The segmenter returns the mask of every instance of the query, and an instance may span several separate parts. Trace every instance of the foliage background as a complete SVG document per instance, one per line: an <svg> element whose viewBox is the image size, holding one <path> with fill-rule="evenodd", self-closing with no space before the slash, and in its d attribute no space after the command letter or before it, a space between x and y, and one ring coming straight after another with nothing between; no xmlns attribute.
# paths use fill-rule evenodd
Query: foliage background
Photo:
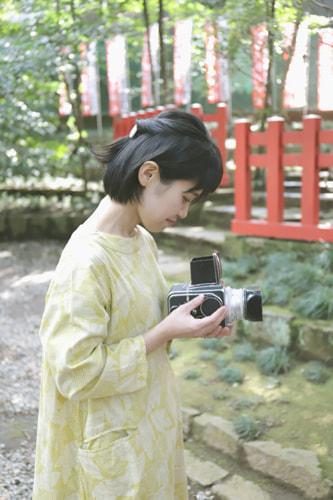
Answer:
<svg viewBox="0 0 333 500"><path fill-rule="evenodd" d="M255 24L265 23L269 31L270 59L273 73L273 60L281 60L282 24L287 21L295 21L297 26L305 17L318 11L321 15L332 16L333 9L326 0L327 8L315 10L316 1L310 0L305 3L299 0L206 0L190 2L181 1L145 0L141 2L130 0L92 0L88 3L81 0L56 0L51 2L44 0L4 0L0 7L0 176L2 180L15 176L33 177L78 175L85 178L89 163L87 151L88 127L96 128L94 121L84 121L81 113L80 88L81 62L79 44L96 40L99 44L101 76L105 75L104 40L120 33L126 34L128 42L132 108L140 110L141 56L145 26L144 6L148 15L149 25L162 19L163 29L163 44L166 56L165 74L167 90L166 102L172 102L173 88L173 31L175 22L189 17L193 18L192 88L192 101L206 104L206 90L204 59L204 26L207 20L214 21L222 15L228 20L228 30L223 35L223 46L218 47L229 59L235 102L240 104L245 112L252 113L251 107L244 99L244 90L250 95L251 79L250 71L251 27ZM59 80L69 75L70 96L73 112L68 119L61 118L58 112ZM264 118L274 110L271 75L267 83L267 100ZM322 18L312 17L314 31L323 23ZM109 135L112 121L104 115L104 124ZM102 97L106 97L106 84L103 80ZM61 51L62 47L68 47L68 52ZM90 132L90 140L94 140L94 134Z"/></svg>

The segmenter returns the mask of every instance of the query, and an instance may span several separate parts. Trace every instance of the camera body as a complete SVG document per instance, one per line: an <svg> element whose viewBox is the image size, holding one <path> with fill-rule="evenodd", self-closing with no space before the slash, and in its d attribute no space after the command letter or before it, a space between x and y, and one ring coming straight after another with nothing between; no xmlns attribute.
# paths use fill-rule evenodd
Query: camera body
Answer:
<svg viewBox="0 0 333 500"><path fill-rule="evenodd" d="M231 325L233 321L240 319L246 319L250 321L262 321L262 297L260 287L254 286L238 289L227 288L222 280L222 267L218 252L214 251L212 255L207 257L199 257L192 259L190 264L191 272L191 282L176 284L170 289L167 300L167 305L168 313L199 295L204 294L205 297L200 306L192 311L192 315L197 318L205 317L210 315L220 307L224 305L228 308L228 314L226 318L222 323L222 327Z"/></svg>

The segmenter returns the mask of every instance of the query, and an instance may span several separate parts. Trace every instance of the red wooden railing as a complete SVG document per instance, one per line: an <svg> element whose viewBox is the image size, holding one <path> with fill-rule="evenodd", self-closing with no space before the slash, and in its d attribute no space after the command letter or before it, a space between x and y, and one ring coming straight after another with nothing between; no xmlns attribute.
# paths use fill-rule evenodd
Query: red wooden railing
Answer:
<svg viewBox="0 0 333 500"><path fill-rule="evenodd" d="M216 113L207 114L203 112L203 107L199 104L193 104L190 112L198 116L207 124L207 128L209 128L212 138L216 140L216 143L221 153L224 167L224 173L221 185L225 186L229 184L229 177L225 167L227 158L226 148L227 130L227 106L223 103L217 104ZM128 135L135 122L136 118L148 118L156 116L161 112L168 109L175 109L176 105L172 105L163 107L161 106L154 108L150 108L114 118L113 123L114 132L113 137L114 140Z"/></svg>
<svg viewBox="0 0 333 500"><path fill-rule="evenodd" d="M240 120L235 123L235 137L236 141L235 158L236 167L234 180L235 196L235 217L231 223L231 231L239 234L284 239L333 242L333 225L329 223L320 223L319 217L320 203L320 170L333 166L333 153L321 153L321 144L333 144L333 130L322 130L320 116L309 115L303 118L303 130L295 131L286 131L284 127L284 119L277 117L268 118L267 132L251 132L249 120ZM284 167L302 166L301 200L300 211L300 222L289 222L284 220ZM266 198L267 220L254 220L251 215L252 205L252 176L251 167L266 168ZM289 153L285 151L287 145L301 145L301 153ZM261 146L267 151L261 154L252 152L251 148Z"/></svg>

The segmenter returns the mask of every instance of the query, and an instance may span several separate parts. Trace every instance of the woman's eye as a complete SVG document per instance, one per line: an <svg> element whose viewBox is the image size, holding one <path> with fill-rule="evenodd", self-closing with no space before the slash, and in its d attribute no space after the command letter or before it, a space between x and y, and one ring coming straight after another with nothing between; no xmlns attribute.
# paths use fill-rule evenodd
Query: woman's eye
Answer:
<svg viewBox="0 0 333 500"><path fill-rule="evenodd" d="M187 199L189 198L183 197L183 201L186 203L190 204L191 202L191 200Z"/></svg>

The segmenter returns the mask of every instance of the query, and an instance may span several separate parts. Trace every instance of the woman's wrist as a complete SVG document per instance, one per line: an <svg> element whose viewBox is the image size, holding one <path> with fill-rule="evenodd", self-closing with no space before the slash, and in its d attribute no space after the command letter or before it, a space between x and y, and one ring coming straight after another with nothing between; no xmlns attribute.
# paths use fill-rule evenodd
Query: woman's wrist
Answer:
<svg viewBox="0 0 333 500"><path fill-rule="evenodd" d="M165 326L163 321L158 324L150 330L144 333L143 336L146 346L146 353L148 354L158 348L165 344L172 339L168 334L168 330Z"/></svg>

